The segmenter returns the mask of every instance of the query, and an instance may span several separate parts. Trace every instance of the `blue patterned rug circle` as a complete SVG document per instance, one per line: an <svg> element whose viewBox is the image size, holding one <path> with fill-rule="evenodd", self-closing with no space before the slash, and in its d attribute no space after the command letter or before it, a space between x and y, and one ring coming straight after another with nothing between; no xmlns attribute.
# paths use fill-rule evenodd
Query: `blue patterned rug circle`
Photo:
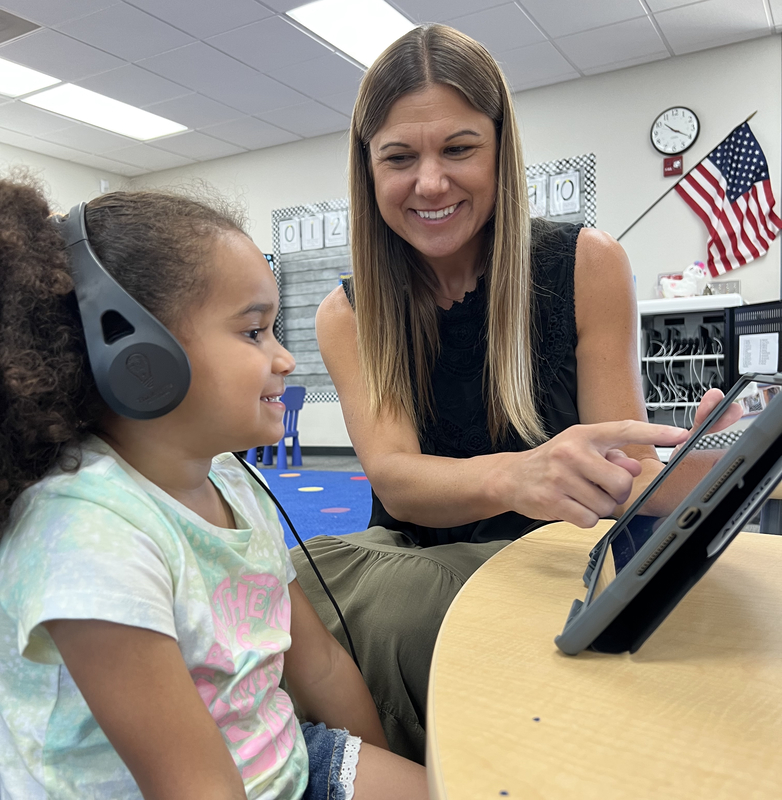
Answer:
<svg viewBox="0 0 782 800"><path fill-rule="evenodd" d="M363 473L327 471L301 471L291 468L282 472L272 469L264 469L262 473L272 491L284 508L303 540L319 535L340 535L365 530L369 520L371 508L371 488ZM281 518L287 545L292 548L296 542L285 521ZM282 477L286 475L296 475L296 477Z"/></svg>

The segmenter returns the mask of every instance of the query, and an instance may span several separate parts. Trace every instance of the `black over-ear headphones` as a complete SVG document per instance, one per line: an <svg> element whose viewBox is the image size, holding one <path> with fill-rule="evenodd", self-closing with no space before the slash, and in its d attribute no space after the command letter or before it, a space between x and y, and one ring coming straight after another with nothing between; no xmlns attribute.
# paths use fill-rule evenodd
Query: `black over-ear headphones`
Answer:
<svg viewBox="0 0 782 800"><path fill-rule="evenodd" d="M84 330L90 364L100 396L115 413L130 418L144 420L162 416L173 410L184 398L190 385L191 373L189 360L181 345L165 326L132 297L105 269L89 243L86 227L86 202L73 207L66 217L51 217L66 242L79 310Z"/></svg>

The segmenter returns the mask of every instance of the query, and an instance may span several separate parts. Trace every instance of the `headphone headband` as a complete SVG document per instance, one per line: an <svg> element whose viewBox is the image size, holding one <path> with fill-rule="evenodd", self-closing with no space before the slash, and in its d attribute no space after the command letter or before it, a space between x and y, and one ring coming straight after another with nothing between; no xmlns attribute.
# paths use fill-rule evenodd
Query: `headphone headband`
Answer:
<svg viewBox="0 0 782 800"><path fill-rule="evenodd" d="M189 387L191 374L189 360L181 345L165 326L140 304L106 271L89 243L86 225L86 202L73 207L66 217L52 217L53 222L65 240L69 256L77 301L84 331L90 365L101 397L115 413L134 419L150 419L162 416L174 409L184 399Z"/></svg>

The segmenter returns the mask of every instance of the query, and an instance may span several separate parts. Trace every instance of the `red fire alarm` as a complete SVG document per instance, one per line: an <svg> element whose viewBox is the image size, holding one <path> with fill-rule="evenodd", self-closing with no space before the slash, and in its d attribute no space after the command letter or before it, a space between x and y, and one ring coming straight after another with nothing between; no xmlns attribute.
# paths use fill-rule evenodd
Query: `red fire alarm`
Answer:
<svg viewBox="0 0 782 800"><path fill-rule="evenodd" d="M663 162L663 173L664 177L683 175L683 156L675 156L673 157L665 158Z"/></svg>

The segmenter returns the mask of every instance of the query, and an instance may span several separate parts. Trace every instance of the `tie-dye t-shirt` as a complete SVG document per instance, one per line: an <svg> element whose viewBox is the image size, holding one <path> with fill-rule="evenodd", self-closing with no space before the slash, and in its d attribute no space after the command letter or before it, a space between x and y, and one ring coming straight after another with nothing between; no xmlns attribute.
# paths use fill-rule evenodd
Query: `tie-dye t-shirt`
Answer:
<svg viewBox="0 0 782 800"><path fill-rule="evenodd" d="M284 653L290 646L290 601L288 584L295 576L273 504L230 453L214 459L210 478L232 508L237 528L231 531L211 525L141 476L102 441L92 437L83 448L82 464L76 473L57 470L26 491L15 503L0 545L0 797L12 800L69 800L142 798L132 776L96 722L41 622L59 618L94 618L155 630L176 639L197 689L219 728L241 774L249 798L300 798L307 784L307 751L288 696L279 688Z"/></svg>

